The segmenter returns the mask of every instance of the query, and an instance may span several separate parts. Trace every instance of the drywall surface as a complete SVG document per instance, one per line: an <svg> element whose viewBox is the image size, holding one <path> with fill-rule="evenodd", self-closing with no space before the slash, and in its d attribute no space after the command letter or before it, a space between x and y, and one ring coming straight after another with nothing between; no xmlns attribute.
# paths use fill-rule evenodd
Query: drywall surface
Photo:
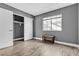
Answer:
<svg viewBox="0 0 79 59"><path fill-rule="evenodd" d="M34 37L39 37L40 38L44 32L45 33L46 33L50 35L56 35L56 40L69 43L73 43L77 44L78 42L77 43L78 39L78 4L75 4L64 8L58 9L57 10L46 13L36 16L34 22L34 33L35 31ZM59 14L62 14L62 31L61 32L57 31L43 31L43 28L42 25L43 27L42 23L42 19L46 17L57 15Z"/></svg>
<svg viewBox="0 0 79 59"><path fill-rule="evenodd" d="M78 4L78 45L79 43L79 2Z"/></svg>

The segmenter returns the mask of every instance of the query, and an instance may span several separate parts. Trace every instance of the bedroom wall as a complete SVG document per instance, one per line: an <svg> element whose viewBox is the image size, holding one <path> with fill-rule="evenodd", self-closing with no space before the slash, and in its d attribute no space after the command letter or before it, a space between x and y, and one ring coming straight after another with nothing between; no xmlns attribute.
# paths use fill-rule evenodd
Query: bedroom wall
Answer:
<svg viewBox="0 0 79 59"><path fill-rule="evenodd" d="M79 43L79 2L78 4L78 45Z"/></svg>
<svg viewBox="0 0 79 59"><path fill-rule="evenodd" d="M41 38L41 37L43 33L47 33L51 35L56 35L57 40L56 38L57 42L58 41L70 43L74 43L77 44L78 42L78 4L76 4L66 7L56 10L46 13L36 16L34 22L34 33L35 31L34 36L35 37ZM62 24L63 22L62 27L62 31L61 32L55 31L43 31L42 28L42 19L46 17L57 15L59 14L62 14L63 18L62 16Z"/></svg>

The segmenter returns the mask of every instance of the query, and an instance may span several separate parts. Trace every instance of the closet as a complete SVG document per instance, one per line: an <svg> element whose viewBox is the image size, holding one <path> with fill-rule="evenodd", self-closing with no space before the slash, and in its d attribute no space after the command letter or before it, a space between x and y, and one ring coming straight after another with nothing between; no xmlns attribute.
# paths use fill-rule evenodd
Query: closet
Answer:
<svg viewBox="0 0 79 59"><path fill-rule="evenodd" d="M13 46L14 42L14 41L22 39L24 40L28 40L33 38L33 19L34 18L25 16L21 16L14 14L13 13L13 12L6 9L0 8L0 49L3 48L11 46Z"/></svg>
<svg viewBox="0 0 79 59"><path fill-rule="evenodd" d="M13 37L14 41L17 40L24 40L24 17L17 15L13 14L13 20L14 18L13 23L13 30L14 28L13 33Z"/></svg>

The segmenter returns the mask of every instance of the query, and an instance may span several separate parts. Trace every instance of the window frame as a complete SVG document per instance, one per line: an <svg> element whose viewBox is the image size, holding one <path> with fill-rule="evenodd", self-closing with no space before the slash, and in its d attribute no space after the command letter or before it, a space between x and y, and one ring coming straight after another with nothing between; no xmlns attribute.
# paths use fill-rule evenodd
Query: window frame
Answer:
<svg viewBox="0 0 79 59"><path fill-rule="evenodd" d="M54 16L43 18L42 25L43 26L42 30L45 31L62 31L62 14L59 14ZM52 30L52 19L58 19L56 18L61 18L61 30ZM47 21L45 20L51 20L51 30L44 30L44 25L43 21Z"/></svg>

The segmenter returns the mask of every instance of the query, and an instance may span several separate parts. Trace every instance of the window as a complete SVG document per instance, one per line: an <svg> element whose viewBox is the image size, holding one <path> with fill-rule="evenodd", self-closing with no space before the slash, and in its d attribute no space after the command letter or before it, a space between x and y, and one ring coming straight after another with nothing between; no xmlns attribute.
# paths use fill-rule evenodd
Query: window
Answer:
<svg viewBox="0 0 79 59"><path fill-rule="evenodd" d="M43 21L43 30L46 31L62 31L62 15L60 14L61 15L57 15L52 17L44 18Z"/></svg>
<svg viewBox="0 0 79 59"><path fill-rule="evenodd" d="M44 20L43 23L43 30L51 31L51 20Z"/></svg>

